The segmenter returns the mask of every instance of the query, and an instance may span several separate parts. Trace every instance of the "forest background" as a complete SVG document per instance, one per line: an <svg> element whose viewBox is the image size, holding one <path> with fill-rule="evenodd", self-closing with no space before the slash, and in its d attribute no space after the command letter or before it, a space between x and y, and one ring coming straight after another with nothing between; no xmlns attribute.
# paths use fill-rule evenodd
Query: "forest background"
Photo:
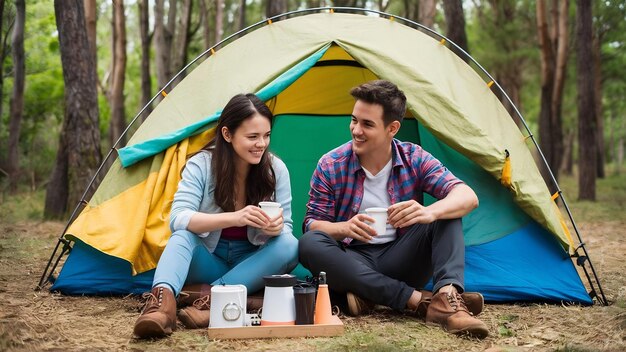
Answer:
<svg viewBox="0 0 626 352"><path fill-rule="evenodd" d="M254 23L287 11L324 6L351 6L383 11L413 20L446 35L473 56L502 86L524 117L532 134L536 137L556 179L563 174L571 175L578 165L579 199L595 200L595 177L604 177L608 172L619 173L623 165L626 130L626 8L622 1L498 0L345 0L341 1L261 0L149 0L103 1L91 0L55 1L54 7L49 1L4 1L0 2L0 192L2 199L8 194L46 189L45 217L63 219L73 209L103 158L112 147L120 148L140 123L134 123L126 137L119 138L134 116L189 61L233 33ZM60 58L65 54L87 53L75 61L67 58L65 72ZM70 85L80 93L69 94L64 85ZM157 102L157 98L139 119L144 118ZM503 100L504 105L515 115L511 106ZM556 190L547 173L548 184ZM81 19L72 27L72 18ZM89 45L82 40L85 32Z"/></svg>

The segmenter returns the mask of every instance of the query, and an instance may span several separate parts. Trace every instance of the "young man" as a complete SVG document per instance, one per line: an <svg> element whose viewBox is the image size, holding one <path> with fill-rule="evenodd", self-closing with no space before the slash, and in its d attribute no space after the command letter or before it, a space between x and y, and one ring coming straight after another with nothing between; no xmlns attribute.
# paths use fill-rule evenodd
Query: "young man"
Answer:
<svg viewBox="0 0 626 352"><path fill-rule="evenodd" d="M406 96L393 83L381 80L366 83L352 89L350 93L356 99L350 125L352 140L322 156L312 177L310 195L304 222L306 232L299 242L300 262L316 275L321 271L327 272L327 281L332 291L347 294L348 312L353 315L362 314L374 304L384 305L399 310L408 309L455 334L466 334L481 338L488 336L488 327L474 316L482 311L483 299L479 293L463 293L464 277L464 242L460 218L478 206L478 199L473 190L457 178L436 159L416 144L394 140L406 111ZM378 235L371 225L375 220L363 212L370 207L387 207L386 231ZM422 192L426 192L439 200L426 207L421 204ZM433 293L419 290L433 277Z"/></svg>

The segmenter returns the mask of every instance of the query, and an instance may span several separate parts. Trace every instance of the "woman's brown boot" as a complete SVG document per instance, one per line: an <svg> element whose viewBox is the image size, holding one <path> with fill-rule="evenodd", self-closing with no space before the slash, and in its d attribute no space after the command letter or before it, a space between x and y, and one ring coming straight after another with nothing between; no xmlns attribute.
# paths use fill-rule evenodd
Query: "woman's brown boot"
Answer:
<svg viewBox="0 0 626 352"><path fill-rule="evenodd" d="M206 284L191 284L183 286L183 287L177 298L178 308L183 308L191 305L198 299L211 294L212 285Z"/></svg>
<svg viewBox="0 0 626 352"><path fill-rule="evenodd" d="M134 334L140 338L150 338L163 337L172 333L176 328L176 300L173 293L170 289L162 287L154 287L150 293L144 293L143 297L146 301L142 314L137 320L134 327Z"/></svg>
<svg viewBox="0 0 626 352"><path fill-rule="evenodd" d="M196 299L191 306L181 309L178 313L178 318L183 324L187 328L192 329L205 328L209 326L210 314L210 299L211 297L210 294L200 298Z"/></svg>

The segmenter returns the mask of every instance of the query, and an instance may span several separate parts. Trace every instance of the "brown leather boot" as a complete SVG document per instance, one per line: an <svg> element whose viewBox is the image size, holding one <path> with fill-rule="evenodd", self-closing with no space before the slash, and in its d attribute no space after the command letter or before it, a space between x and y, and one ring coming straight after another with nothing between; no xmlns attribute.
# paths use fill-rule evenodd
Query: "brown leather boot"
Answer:
<svg viewBox="0 0 626 352"><path fill-rule="evenodd" d="M261 309L263 305L263 301L264 297L263 296L253 295L247 296L246 307L247 312L252 312L256 313L259 309Z"/></svg>
<svg viewBox="0 0 626 352"><path fill-rule="evenodd" d="M473 316L477 316L483 311L484 307L484 298L481 293L475 292L463 292L461 296L468 310ZM418 317L422 318L426 318L427 309L431 302L432 298L432 293L429 291L419 291L422 293L422 297L415 312Z"/></svg>
<svg viewBox="0 0 626 352"><path fill-rule="evenodd" d="M178 313L178 319L182 322L185 327L190 329L207 328L209 324L210 316L210 299L211 297L210 294L200 298L196 299L191 306L181 309Z"/></svg>
<svg viewBox="0 0 626 352"><path fill-rule="evenodd" d="M170 289L162 287L154 287L150 293L144 293L143 297L146 301L142 314L137 320L134 327L134 334L140 338L150 338L163 337L172 333L176 328L176 301L173 293Z"/></svg>
<svg viewBox="0 0 626 352"><path fill-rule="evenodd" d="M192 306L193 302L200 298L210 295L211 291L212 285L204 284L191 284L183 286L183 287L177 298L178 308L184 308L182 307Z"/></svg>
<svg viewBox="0 0 626 352"><path fill-rule="evenodd" d="M347 301L348 315L356 317L364 314L368 314L372 310L374 309L375 305L374 303L366 300L362 298L351 292L348 292L346 298L347 296Z"/></svg>
<svg viewBox="0 0 626 352"><path fill-rule="evenodd" d="M488 336L488 328L484 323L473 316L468 310L462 297L458 292L439 292L433 296L427 310L426 317L426 322L438 324L451 333L458 335L468 335L482 339Z"/></svg>
<svg viewBox="0 0 626 352"><path fill-rule="evenodd" d="M427 310L429 305L430 305L432 297L432 292L423 290L419 290L422 295L422 296L415 311L416 315L421 318L425 318Z"/></svg>

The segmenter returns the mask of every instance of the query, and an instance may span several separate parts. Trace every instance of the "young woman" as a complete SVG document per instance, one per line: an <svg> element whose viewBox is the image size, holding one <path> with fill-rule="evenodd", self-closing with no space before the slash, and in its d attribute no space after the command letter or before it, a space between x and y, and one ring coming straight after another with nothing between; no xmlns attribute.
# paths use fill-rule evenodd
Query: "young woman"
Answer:
<svg viewBox="0 0 626 352"><path fill-rule="evenodd" d="M168 336L176 327L176 300L185 284L244 284L251 293L263 288L263 275L290 273L297 263L297 239L292 235L291 196L288 170L283 162L268 152L273 115L267 106L253 94L240 94L233 97L225 107L218 122L215 138L200 152L190 158L185 167L172 205L170 223L172 234L158 263L151 292L146 294L146 306L134 326L134 334L142 338ZM197 328L209 326L210 286L204 285L202 292L205 296L195 300L192 306L182 309L177 315L186 327ZM282 213L272 219L258 206L259 202L269 200L281 203Z"/></svg>

